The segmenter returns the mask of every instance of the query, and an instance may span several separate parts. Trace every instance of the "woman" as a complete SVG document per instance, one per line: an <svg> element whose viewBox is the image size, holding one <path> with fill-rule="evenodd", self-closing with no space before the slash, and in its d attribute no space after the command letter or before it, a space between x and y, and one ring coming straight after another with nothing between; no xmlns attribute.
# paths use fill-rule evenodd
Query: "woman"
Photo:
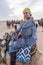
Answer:
<svg viewBox="0 0 43 65"><path fill-rule="evenodd" d="M36 26L34 20L33 21L32 14L31 14L31 10L29 8L26 8L23 10L24 20L20 22L20 25L21 25L20 28L18 30L16 30L16 33L17 33L17 40L16 43L15 42L12 42L12 44L11 44L11 48L9 48L11 53L11 59L14 59L10 61L13 63L11 65L14 65L15 62L13 61L16 60L16 58L14 58L16 56L16 53L19 49L24 48L25 46L31 46L36 43L36 40L37 40L37 36L36 36ZM12 50L14 51L12 52ZM13 53L15 53L13 54ZM14 55L15 54L15 55ZM13 57L12 57L13 56Z"/></svg>

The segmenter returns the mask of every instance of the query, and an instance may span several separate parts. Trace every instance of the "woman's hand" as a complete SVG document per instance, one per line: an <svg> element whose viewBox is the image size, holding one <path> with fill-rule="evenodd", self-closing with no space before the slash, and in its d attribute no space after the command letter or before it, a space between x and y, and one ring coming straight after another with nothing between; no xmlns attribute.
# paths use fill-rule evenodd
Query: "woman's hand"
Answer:
<svg viewBox="0 0 43 65"><path fill-rule="evenodd" d="M19 32L18 37L18 39L22 37L22 36Z"/></svg>

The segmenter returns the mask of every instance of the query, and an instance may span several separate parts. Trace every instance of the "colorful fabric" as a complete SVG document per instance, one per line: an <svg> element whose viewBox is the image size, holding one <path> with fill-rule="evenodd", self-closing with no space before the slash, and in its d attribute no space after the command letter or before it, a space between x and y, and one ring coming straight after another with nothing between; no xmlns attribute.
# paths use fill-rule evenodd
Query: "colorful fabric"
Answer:
<svg viewBox="0 0 43 65"><path fill-rule="evenodd" d="M17 52L16 56L16 60L17 60L21 62L30 63L30 59L32 57L30 55L30 51L31 47L30 46L28 47L22 48L18 51L20 52Z"/></svg>

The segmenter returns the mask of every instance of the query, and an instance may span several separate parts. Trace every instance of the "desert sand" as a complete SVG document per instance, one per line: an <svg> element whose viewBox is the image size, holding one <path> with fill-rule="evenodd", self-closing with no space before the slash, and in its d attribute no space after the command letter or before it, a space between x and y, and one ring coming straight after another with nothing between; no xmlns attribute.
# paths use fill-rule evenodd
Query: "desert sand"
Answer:
<svg viewBox="0 0 43 65"><path fill-rule="evenodd" d="M31 60L31 64L29 65L43 65L43 35L42 28L38 26L37 31L37 38L38 36L37 41L37 50L36 54L33 55ZM0 38L3 38L4 33L12 31L14 31L14 28L11 27L10 29L7 27L5 22L0 22ZM17 61L16 65L28 65L26 64L18 63ZM8 65L9 65L9 58L8 60L9 57L7 55L7 61ZM0 65L1 65L1 64L0 63Z"/></svg>

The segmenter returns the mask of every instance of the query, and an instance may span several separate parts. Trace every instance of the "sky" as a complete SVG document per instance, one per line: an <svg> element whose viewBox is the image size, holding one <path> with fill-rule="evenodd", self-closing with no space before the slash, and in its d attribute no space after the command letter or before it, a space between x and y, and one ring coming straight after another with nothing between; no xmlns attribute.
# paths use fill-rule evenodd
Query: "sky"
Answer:
<svg viewBox="0 0 43 65"><path fill-rule="evenodd" d="M11 19L15 20L19 20L23 19L23 9L26 8L26 7L31 9L32 15L34 18L34 19L38 19L43 18L43 0L0 0L0 21L9 20L13 20Z"/></svg>

